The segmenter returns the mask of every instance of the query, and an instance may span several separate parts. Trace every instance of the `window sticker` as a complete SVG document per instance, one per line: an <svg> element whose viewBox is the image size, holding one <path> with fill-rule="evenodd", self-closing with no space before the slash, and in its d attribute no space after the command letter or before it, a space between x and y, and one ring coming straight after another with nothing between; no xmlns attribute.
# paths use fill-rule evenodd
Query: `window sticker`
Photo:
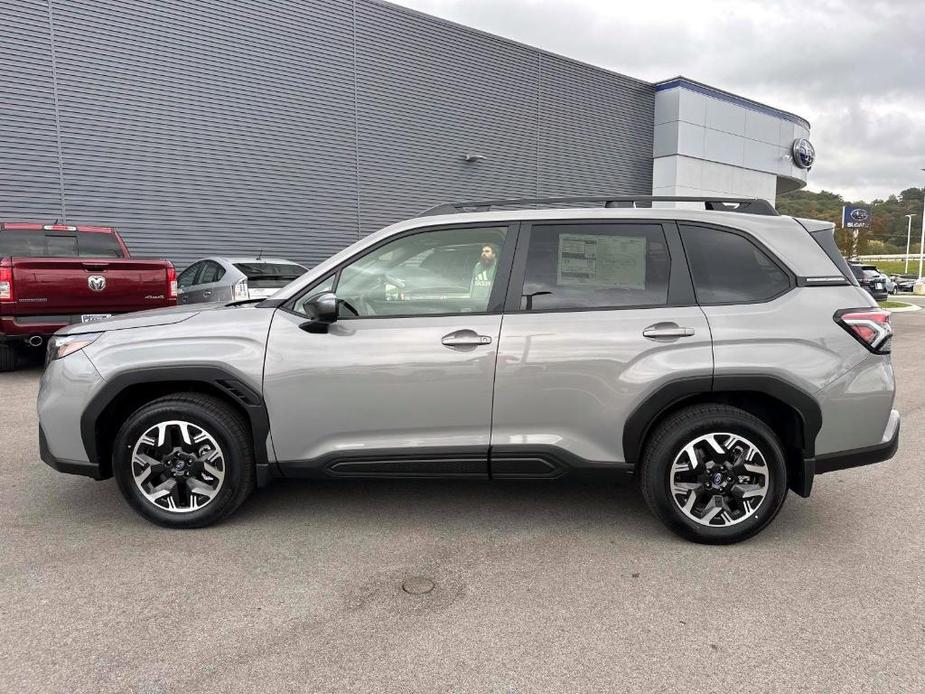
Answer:
<svg viewBox="0 0 925 694"><path fill-rule="evenodd" d="M645 290L646 258L646 237L569 234L559 234L559 259L557 273L557 285L562 286L634 289Z"/></svg>

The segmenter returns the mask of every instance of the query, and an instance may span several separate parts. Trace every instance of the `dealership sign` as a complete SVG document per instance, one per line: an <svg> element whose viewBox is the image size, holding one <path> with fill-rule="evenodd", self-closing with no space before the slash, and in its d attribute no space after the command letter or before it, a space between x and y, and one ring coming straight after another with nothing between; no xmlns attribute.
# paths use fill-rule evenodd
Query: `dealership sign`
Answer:
<svg viewBox="0 0 925 694"><path fill-rule="evenodd" d="M871 212L869 206L855 205L848 205L843 207L842 224L842 228L853 229L862 229L869 228L871 224Z"/></svg>

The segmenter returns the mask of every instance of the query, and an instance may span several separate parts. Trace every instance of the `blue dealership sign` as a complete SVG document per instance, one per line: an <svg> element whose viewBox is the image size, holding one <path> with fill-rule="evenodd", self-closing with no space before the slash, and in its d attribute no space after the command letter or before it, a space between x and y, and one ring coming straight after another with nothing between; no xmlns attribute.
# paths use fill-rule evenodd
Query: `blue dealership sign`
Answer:
<svg viewBox="0 0 925 694"><path fill-rule="evenodd" d="M848 229L860 229L869 228L871 224L871 213L870 206L864 205L847 205L843 207L842 227Z"/></svg>

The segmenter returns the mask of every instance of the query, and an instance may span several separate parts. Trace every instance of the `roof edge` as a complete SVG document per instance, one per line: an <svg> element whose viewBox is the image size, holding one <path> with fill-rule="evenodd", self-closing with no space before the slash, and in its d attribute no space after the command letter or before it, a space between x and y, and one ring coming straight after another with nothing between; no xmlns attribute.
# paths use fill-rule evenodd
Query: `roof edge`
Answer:
<svg viewBox="0 0 925 694"><path fill-rule="evenodd" d="M810 130L811 126L808 120L796 114L779 109L765 104L679 75L669 79L654 83L656 92L680 87L750 109L759 112L786 120Z"/></svg>

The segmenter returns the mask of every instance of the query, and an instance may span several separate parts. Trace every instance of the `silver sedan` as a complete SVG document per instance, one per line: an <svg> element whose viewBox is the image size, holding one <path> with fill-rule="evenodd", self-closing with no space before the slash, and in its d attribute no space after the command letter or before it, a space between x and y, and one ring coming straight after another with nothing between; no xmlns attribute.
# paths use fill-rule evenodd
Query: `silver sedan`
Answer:
<svg viewBox="0 0 925 694"><path fill-rule="evenodd" d="M178 304L222 302L267 298L306 272L307 268L286 259L263 257L209 257L194 262L178 276Z"/></svg>

